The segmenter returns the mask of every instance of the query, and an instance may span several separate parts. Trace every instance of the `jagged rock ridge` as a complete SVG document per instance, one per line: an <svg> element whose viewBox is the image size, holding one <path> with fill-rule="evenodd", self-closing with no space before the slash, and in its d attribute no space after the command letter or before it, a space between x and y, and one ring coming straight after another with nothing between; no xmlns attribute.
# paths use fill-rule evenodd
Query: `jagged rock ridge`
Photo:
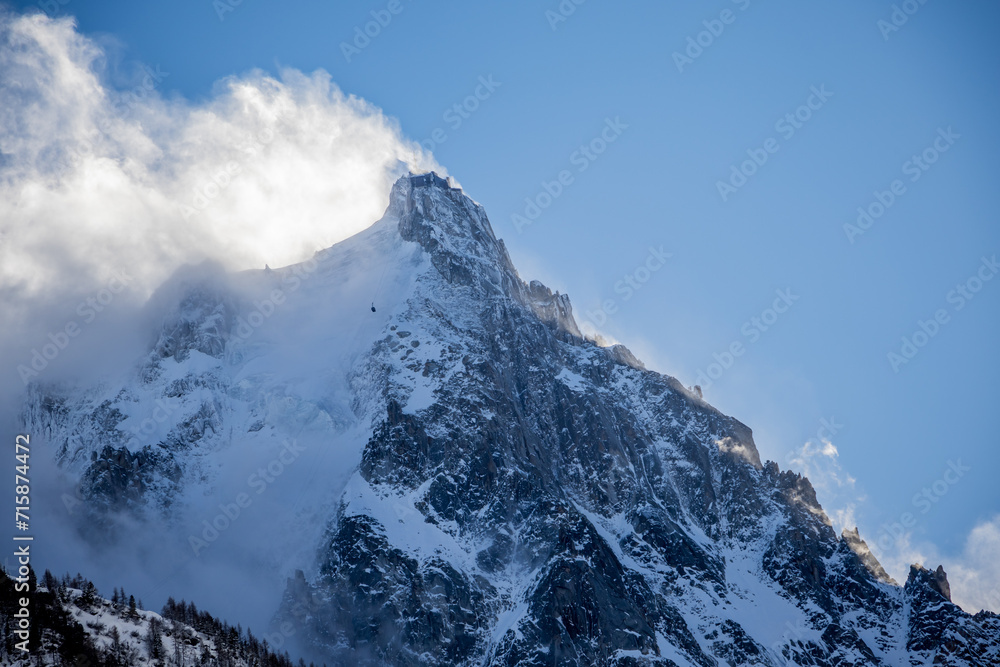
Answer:
<svg viewBox="0 0 1000 667"><path fill-rule="evenodd" d="M949 601L945 577L916 568L902 589L892 582L856 532L837 536L806 479L761 460L748 426L720 413L672 378L647 370L623 345L604 349L580 336L568 297L521 280L481 207L441 178L419 175L396 182L385 217L371 229L321 254L310 264L248 275L238 286L195 284L183 290L175 316L167 320L134 386L102 391L106 399L36 389L25 419L46 431L61 462L87 480L83 493L111 507L168 516L184 503L185 488L214 483L205 461L241 446L276 447L280 434L309 435L317 447L337 447L351 463L344 482L324 487L322 529L302 533L316 560L295 563L277 620L296 619L303 653L334 664L451 665L812 665L998 664L1000 636L994 614L968 615ZM127 448L128 406L169 398L173 416L145 443L157 472L146 479L119 452ZM374 318L312 339L295 327L323 308L352 323L368 311L363 274L392 273ZM258 328L249 321L260 295L285 286L290 301ZM290 345L312 355L292 373L281 361ZM300 381L311 374L323 379L321 390ZM292 294L293 277L306 286Z"/></svg>

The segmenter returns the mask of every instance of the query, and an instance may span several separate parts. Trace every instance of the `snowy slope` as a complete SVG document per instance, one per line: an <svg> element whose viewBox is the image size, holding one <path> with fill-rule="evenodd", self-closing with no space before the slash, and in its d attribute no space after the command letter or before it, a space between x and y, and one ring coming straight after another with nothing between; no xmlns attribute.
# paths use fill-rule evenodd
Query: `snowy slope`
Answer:
<svg viewBox="0 0 1000 667"><path fill-rule="evenodd" d="M225 665L229 667L248 667L265 664L271 667L293 667L290 658L276 647L240 628L230 626L189 604L170 600L163 615L141 609L133 596L119 595L117 587L111 600L100 597L91 582L79 578L58 580L46 573L46 584L32 589L31 624L27 650L9 640L6 634L0 640L0 665L88 665L92 667L108 667L172 665ZM6 625L14 593L13 582L6 574L0 574L0 620ZM270 635L272 641L283 643L282 636Z"/></svg>

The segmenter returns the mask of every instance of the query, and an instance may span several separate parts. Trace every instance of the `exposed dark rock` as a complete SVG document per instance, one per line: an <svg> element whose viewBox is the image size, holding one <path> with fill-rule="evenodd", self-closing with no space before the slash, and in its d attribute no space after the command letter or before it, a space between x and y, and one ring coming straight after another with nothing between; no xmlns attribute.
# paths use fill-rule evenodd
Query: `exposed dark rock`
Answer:
<svg viewBox="0 0 1000 667"><path fill-rule="evenodd" d="M339 414L328 396L308 402L278 386L256 391L243 375L225 375L223 364L242 365L274 344L239 332L247 305L231 290L197 282L160 297L175 304L140 371L139 387L106 400L71 399L32 388L25 419L48 436L62 465L81 471L84 493L97 513L167 511L177 481L209 475L192 463L209 450L267 437L292 413L299 428L332 423L328 434L357 428L360 461L326 526L314 565L290 578L276 621L294 623L299 650L312 659L338 665L817 665L998 665L1000 624L990 611L971 616L952 604L946 574L914 567L904 588L894 584L855 529L837 536L808 479L761 460L749 427L713 408L673 378L648 370L624 346L601 347L581 337L568 297L519 278L481 207L441 178L426 176L396 182L387 213L394 242L420 256L413 291L369 339L345 378L330 378L318 367L312 379L352 396ZM150 414L159 401L170 414L170 428L152 428L142 446L126 446L125 414ZM268 290L295 268L255 276Z"/></svg>

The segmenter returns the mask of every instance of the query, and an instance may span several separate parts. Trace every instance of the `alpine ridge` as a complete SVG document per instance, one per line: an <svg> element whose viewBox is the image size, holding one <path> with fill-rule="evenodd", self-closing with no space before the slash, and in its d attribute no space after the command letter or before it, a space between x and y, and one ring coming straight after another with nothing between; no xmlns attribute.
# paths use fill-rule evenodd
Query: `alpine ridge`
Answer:
<svg viewBox="0 0 1000 667"><path fill-rule="evenodd" d="M602 347L580 334L568 296L520 278L481 206L434 173L401 177L393 186L384 217L368 229L295 266L230 274L209 266L181 271L150 301L159 323L132 375L87 386L31 385L22 420L78 488L71 494L72 516L96 549L112 549L144 526L155 526L195 570L235 552L253 552L253 579L273 592L273 628L286 627L292 654L330 665L654 665L981 666L1000 665L1000 618L987 610L971 616L951 602L946 574L914 565L903 587L889 577L856 530L837 535L807 479L761 459L749 427L715 409L672 377L648 370L624 345Z"/></svg>

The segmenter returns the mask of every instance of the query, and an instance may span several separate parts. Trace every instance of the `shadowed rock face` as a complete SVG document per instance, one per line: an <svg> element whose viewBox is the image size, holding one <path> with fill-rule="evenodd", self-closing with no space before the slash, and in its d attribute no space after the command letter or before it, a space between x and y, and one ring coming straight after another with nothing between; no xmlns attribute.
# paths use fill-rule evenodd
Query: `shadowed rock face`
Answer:
<svg viewBox="0 0 1000 667"><path fill-rule="evenodd" d="M400 234L421 244L436 268L372 354L371 366L389 370L384 392L384 414L374 428L355 481L369 499L348 492L320 554L320 573L297 594L324 601L304 634L315 654L345 665L360 659L376 664L619 665L741 664L890 665L941 640L945 630L965 639L991 631L943 598L946 613L931 607L930 595L948 589L940 577L895 588L856 532L838 539L806 479L761 462L748 427L712 408L671 378L648 371L624 347L601 349L580 338L568 300L537 283L521 283L481 209L455 190L403 182L396 185L391 206L401 212ZM446 343L441 355L421 370L433 382L434 402L412 411L391 379L402 346L396 336L419 326ZM733 608L761 604L742 582L748 573L758 578L759 587L802 615L796 626L776 615L777 634L742 627ZM894 634L908 599L913 606L909 632L925 639L903 645ZM987 655L970 653L953 664L989 665ZM428 595L427 570L440 578L433 595ZM425 537L441 545L425 556ZM424 537L416 537L412 525L422 523Z"/></svg>
<svg viewBox="0 0 1000 667"><path fill-rule="evenodd" d="M290 579L276 622L293 622L298 648L307 658L336 665L886 665L915 664L933 655L945 665L997 665L1000 627L992 613L970 616L951 603L945 573L914 568L904 588L891 581L856 531L837 536L807 479L761 460L749 427L719 412L672 378L648 370L623 346L602 348L580 336L568 297L520 279L481 207L439 178L403 178L394 185L384 224L420 258L411 289L345 379L353 394L352 415L322 414L333 426L365 424L357 467L326 521L315 559ZM167 382L164 360L217 359L259 354L253 339L237 348L240 304L226 289L193 285L163 328L140 372L185 409L138 467L136 450L124 452L114 401L89 413L39 393L26 412L54 433L65 433L59 455L82 472L89 493L106 497L110 505L169 511L170 490L189 479L188 460L205 449L270 432L275 410L256 409L257 394L214 367ZM296 403L297 414L320 414L320 409ZM101 437L116 445L104 451L92 444ZM234 413L249 415L234 428Z"/></svg>
<svg viewBox="0 0 1000 667"><path fill-rule="evenodd" d="M998 664L998 653L1000 621L995 613L983 611L972 617L950 602L950 589L945 572L941 566L932 572L919 565L912 565L904 590L905 597L910 606L910 616L906 634L907 648L916 659L933 659L934 665L983 665Z"/></svg>
<svg viewBox="0 0 1000 667"><path fill-rule="evenodd" d="M841 537L845 545L849 548L857 555L868 571L878 579L887 583L896 584L895 580L887 573L875 557L871 552L866 542L861 537L858 531L857 526L852 530L844 530Z"/></svg>

